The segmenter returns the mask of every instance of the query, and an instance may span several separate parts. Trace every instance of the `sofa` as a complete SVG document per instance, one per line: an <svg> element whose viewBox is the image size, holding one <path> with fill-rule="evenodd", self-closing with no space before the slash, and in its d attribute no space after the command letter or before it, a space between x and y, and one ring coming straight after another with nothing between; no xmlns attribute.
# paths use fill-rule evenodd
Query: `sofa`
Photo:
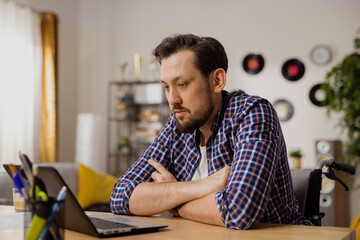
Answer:
<svg viewBox="0 0 360 240"><path fill-rule="evenodd" d="M85 170L86 172L92 174L92 182L96 178L103 180L104 177L109 178L106 180L110 181L108 189L111 189L111 184L115 183L116 178L111 176L106 176L103 174L98 173L88 168L83 166L76 163L68 163L62 162L60 163L39 163L38 166L52 166L57 169L57 170L63 178L68 186L75 196L79 197L79 168L81 168L83 174ZM0 205L13 205L12 193L13 183L11 179L3 167L0 171ZM105 202L101 201L100 203L95 201L95 202L88 204L84 209L88 211L103 211L108 212L110 211L109 204L109 200Z"/></svg>

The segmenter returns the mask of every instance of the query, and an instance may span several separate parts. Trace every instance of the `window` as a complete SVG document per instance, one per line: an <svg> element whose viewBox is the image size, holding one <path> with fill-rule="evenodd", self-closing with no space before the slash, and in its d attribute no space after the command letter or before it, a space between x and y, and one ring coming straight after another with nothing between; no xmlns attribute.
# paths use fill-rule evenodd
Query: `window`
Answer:
<svg viewBox="0 0 360 240"><path fill-rule="evenodd" d="M42 62L40 15L29 8L21 6L12 1L6 0L0 0L0 163L19 163L17 155L19 150L23 152L33 159L38 159L41 92Z"/></svg>

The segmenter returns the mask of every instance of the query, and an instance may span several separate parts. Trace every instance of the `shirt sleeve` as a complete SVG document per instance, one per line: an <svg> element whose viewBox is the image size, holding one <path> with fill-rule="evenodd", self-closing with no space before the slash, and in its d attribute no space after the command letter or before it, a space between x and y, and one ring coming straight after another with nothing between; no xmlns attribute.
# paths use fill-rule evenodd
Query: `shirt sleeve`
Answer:
<svg viewBox="0 0 360 240"><path fill-rule="evenodd" d="M170 157L171 159L171 140L173 120L174 119L170 118L166 124L152 144L148 148L140 158L133 164L131 168L126 171L122 177L120 177L114 186L110 199L110 207L111 211L115 214L119 214L130 215L131 213L129 210L129 199L132 192L139 183L151 181L151 173L156 170L150 165L149 165L147 160L153 159L160 163L172 173L171 164Z"/></svg>
<svg viewBox="0 0 360 240"><path fill-rule="evenodd" d="M223 221L228 228L241 229L247 229L262 216L270 195L271 185L274 180L274 173L276 164L281 153L281 146L283 142L281 131L277 116L271 104L265 100L259 100L246 110L242 109L235 120L239 122L235 140L234 153L228 183L224 190L216 194L216 202Z"/></svg>

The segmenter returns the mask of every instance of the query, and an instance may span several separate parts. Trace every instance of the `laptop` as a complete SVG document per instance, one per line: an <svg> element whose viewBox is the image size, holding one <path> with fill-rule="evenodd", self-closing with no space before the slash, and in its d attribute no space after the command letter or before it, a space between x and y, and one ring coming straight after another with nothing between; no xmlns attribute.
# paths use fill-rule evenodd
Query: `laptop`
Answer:
<svg viewBox="0 0 360 240"><path fill-rule="evenodd" d="M146 221L134 219L123 216L111 214L93 214L89 215L84 212L74 195L60 174L54 167L38 165L38 177L43 180L48 194L50 196L56 196L62 187L63 186L67 186L67 191L65 199L65 224L64 228L96 237L109 237L127 234L132 234L156 231L159 229L167 227L167 225ZM8 164L3 165L10 177L12 175ZM16 167L20 168L20 164Z"/></svg>

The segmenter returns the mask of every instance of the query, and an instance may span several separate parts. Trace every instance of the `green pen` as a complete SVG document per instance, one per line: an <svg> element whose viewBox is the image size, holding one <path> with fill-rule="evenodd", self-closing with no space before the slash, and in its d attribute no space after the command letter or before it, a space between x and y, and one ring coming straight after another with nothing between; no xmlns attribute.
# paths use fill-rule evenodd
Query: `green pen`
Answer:
<svg viewBox="0 0 360 240"><path fill-rule="evenodd" d="M36 200L34 205L33 206L33 212L34 212L29 230L26 236L26 240L33 240L38 239L42 231L46 225L47 224L47 220L51 212L52 204L51 206L51 201L48 201L48 196L37 187L39 186L35 186L35 190Z"/></svg>
<svg viewBox="0 0 360 240"><path fill-rule="evenodd" d="M26 240L35 240L39 237L41 232L46 225L47 222L47 218L45 218L41 217L36 214L34 214L32 220L29 230L27 233L26 238Z"/></svg>
<svg viewBox="0 0 360 240"><path fill-rule="evenodd" d="M38 169L36 165L33 168L34 182L34 186L30 189L31 193L31 196L34 202L32 202L33 206L33 215L31 223L25 239L28 240L34 240L38 239L42 231L46 225L47 224L47 220L51 212L51 208L52 208L51 202L48 201L48 197L45 192L41 190L39 186L36 184L37 182Z"/></svg>

